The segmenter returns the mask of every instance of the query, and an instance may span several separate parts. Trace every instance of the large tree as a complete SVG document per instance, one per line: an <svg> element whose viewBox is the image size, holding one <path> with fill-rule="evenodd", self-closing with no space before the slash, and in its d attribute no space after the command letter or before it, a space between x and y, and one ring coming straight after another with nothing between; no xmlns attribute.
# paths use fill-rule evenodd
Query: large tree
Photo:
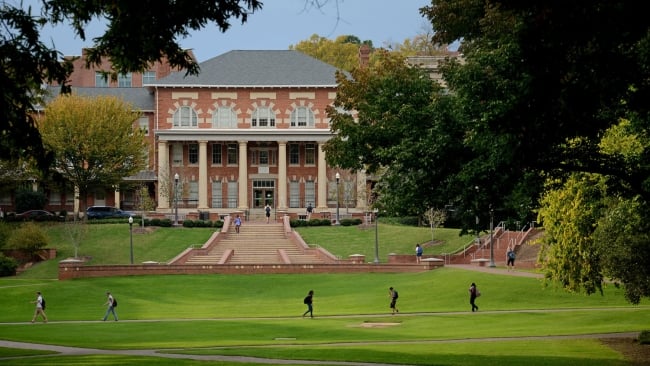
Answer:
<svg viewBox="0 0 650 366"><path fill-rule="evenodd" d="M340 36L333 40L313 34L308 40L301 41L294 45L289 46L289 49L296 50L311 56L345 71L350 71L354 68L359 66L359 50L362 44L372 47L372 41L367 41L361 42L357 36L344 35Z"/></svg>
<svg viewBox="0 0 650 366"><path fill-rule="evenodd" d="M133 123L141 115L132 106L115 97L85 97L73 94L60 96L47 105L44 116L39 122L39 128L46 146L54 155L53 167L55 174L59 174L79 190L82 202L86 202L88 190L95 187L102 188L119 184L123 178L135 174L145 167L147 147L143 132L138 128L133 128Z"/></svg>
<svg viewBox="0 0 650 366"><path fill-rule="evenodd" d="M91 64L98 63L106 56L114 67L113 74L142 71L154 62L165 60L174 68L185 69L189 74L198 72L197 64L187 51L180 47L179 41L189 35L190 30L198 30L210 23L215 23L221 31L226 31L230 26L231 19L239 19L244 23L250 14L263 7L260 0L177 0L173 1L145 0L88 1L84 0L41 0L42 9L39 14L17 2L0 2L0 114L0 159L17 158L27 156L35 157L44 170L51 159L46 152L32 118L33 107L38 101L37 93L43 84L58 83L64 92L69 91L65 84L71 71L69 62L62 61L62 55L52 46L46 45L39 40L40 28L45 25L69 24L81 41L86 39L85 29L89 22L98 19L106 20L106 29L103 35L93 39L93 45L89 51L87 61Z"/></svg>

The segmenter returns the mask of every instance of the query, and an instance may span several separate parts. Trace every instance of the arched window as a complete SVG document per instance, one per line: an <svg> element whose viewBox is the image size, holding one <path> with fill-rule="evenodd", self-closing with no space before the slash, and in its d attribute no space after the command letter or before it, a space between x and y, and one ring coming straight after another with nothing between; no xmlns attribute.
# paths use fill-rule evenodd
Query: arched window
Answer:
<svg viewBox="0 0 650 366"><path fill-rule="evenodd" d="M252 119L251 123L252 127L275 127L275 113L268 107L259 107L252 113Z"/></svg>
<svg viewBox="0 0 650 366"><path fill-rule="evenodd" d="M173 127L197 127L198 123L198 118L196 112L189 106L182 106L173 114Z"/></svg>
<svg viewBox="0 0 650 366"><path fill-rule="evenodd" d="M230 107L221 106L217 109L213 115L213 128L237 128L237 116L235 111Z"/></svg>
<svg viewBox="0 0 650 366"><path fill-rule="evenodd" d="M304 106L300 106L292 111L291 116L291 127L314 127L314 114L312 110Z"/></svg>

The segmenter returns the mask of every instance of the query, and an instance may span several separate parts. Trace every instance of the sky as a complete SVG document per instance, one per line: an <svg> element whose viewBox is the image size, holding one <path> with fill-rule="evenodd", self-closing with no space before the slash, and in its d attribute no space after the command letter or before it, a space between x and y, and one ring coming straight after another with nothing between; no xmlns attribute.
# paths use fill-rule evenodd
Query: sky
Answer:
<svg viewBox="0 0 650 366"><path fill-rule="evenodd" d="M262 9L249 16L248 21L241 25L239 20L232 20L230 29L222 33L214 26L209 26L199 31L193 32L189 38L179 40L183 48L192 49L199 63L232 50L285 50L301 41L309 39L313 34L335 40L338 35L355 35L362 41L371 40L375 47L382 47L389 43L402 43L405 39L430 31L431 26L419 12L419 8L431 4L431 0L328 0L323 8L319 9L308 6L315 0L262 0L264 4ZM48 45L52 44L66 56L80 55L82 47L90 47L93 43L76 38L67 25L54 28L49 27L43 30L42 41ZM86 30L88 40L100 34L104 27L102 22L94 22ZM26 1L36 3L36 0Z"/></svg>

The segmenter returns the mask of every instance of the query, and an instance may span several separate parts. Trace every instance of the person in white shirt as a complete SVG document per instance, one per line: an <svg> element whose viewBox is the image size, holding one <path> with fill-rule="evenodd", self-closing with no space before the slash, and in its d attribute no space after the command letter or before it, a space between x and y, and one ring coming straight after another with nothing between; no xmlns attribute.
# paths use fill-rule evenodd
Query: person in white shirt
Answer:
<svg viewBox="0 0 650 366"><path fill-rule="evenodd" d="M42 295L40 291L37 291L36 294L37 294L37 298L36 300L31 302L36 304L35 312L31 322L34 323L39 314L40 315L41 315L44 323L47 323L47 317L44 311L45 310L44 301Z"/></svg>

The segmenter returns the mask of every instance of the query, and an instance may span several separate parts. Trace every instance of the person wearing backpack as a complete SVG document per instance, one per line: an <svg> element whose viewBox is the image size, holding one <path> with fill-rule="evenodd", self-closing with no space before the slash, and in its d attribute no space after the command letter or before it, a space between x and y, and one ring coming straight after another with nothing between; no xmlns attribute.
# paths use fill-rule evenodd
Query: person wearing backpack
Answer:
<svg viewBox="0 0 650 366"><path fill-rule="evenodd" d="M390 287L389 290L389 298L391 299L390 306L393 315L399 312L398 308L396 306L396 302L399 296L397 290L396 290L392 287Z"/></svg>
<svg viewBox="0 0 650 366"><path fill-rule="evenodd" d="M117 306L117 302L110 292L106 292L107 298L107 302L103 305L108 305L107 311L106 311L105 315L102 320L106 321L110 313L112 313L115 321L118 321L118 317L115 311L115 307Z"/></svg>
<svg viewBox="0 0 650 366"><path fill-rule="evenodd" d="M44 311L45 311L45 300L42 295L40 291L36 291L37 296L36 300L31 302L32 303L36 304L36 306L33 318L32 317L31 323L34 323L39 314L40 315L41 315L44 323L47 323L47 317Z"/></svg>
<svg viewBox="0 0 650 366"><path fill-rule="evenodd" d="M313 318L313 296L314 292L315 291L311 290L307 293L309 294L304 298L303 303L307 305L307 311L301 316L305 317L308 314L310 314L310 317Z"/></svg>
<svg viewBox="0 0 650 366"><path fill-rule="evenodd" d="M516 255L514 250L515 249L510 246L508 246L507 253L506 252L507 262L507 268L509 272L512 268L512 272L515 268L515 263Z"/></svg>
<svg viewBox="0 0 650 366"><path fill-rule="evenodd" d="M472 307L472 312L478 311L480 309L479 308L475 303L476 298L480 296L480 292L477 288L475 283L471 283L471 285L469 289L470 297L470 303Z"/></svg>
<svg viewBox="0 0 650 366"><path fill-rule="evenodd" d="M268 223L270 222L271 210L271 206L267 203L265 207L265 211L266 221Z"/></svg>
<svg viewBox="0 0 650 366"><path fill-rule="evenodd" d="M419 264L421 263L421 258L423 254L423 250L422 246L419 245L421 244L416 244L415 250L416 256L416 263Z"/></svg>

